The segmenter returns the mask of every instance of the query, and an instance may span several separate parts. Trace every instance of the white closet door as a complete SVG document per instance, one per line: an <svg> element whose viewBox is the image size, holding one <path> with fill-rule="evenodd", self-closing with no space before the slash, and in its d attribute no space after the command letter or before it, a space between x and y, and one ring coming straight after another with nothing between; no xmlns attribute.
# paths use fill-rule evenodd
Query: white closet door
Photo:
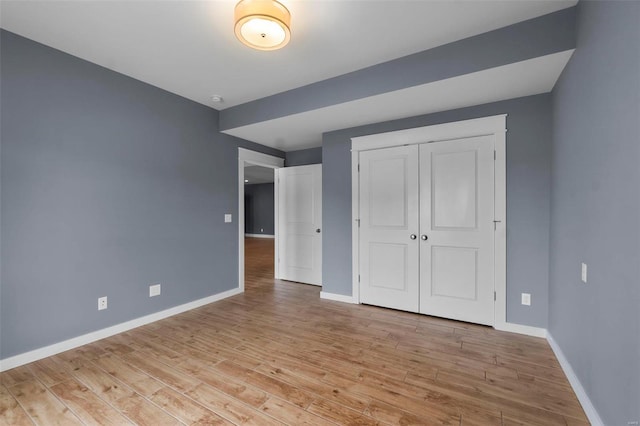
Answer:
<svg viewBox="0 0 640 426"><path fill-rule="evenodd" d="M494 323L494 146L492 135L420 145L420 312L425 314L490 325Z"/></svg>
<svg viewBox="0 0 640 426"><path fill-rule="evenodd" d="M418 147L414 145L360 152L360 299L363 303L410 311L417 312L419 299L418 260L419 239L417 238L419 221L418 210Z"/></svg>
<svg viewBox="0 0 640 426"><path fill-rule="evenodd" d="M321 285L322 279L322 165L313 165L281 168L277 170L279 182L279 226L278 233L280 264L280 278L287 280L317 285Z"/></svg>

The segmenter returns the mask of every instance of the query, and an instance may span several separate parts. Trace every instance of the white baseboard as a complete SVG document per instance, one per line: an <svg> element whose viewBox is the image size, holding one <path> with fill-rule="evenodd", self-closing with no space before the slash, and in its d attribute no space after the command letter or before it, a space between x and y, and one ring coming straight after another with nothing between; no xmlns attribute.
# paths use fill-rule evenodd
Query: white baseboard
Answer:
<svg viewBox="0 0 640 426"><path fill-rule="evenodd" d="M265 234L251 234L245 233L245 237L258 238L269 238L274 239L275 237L275 235Z"/></svg>
<svg viewBox="0 0 640 426"><path fill-rule="evenodd" d="M354 304L356 303L355 299L351 296L337 294L320 291L320 298L323 299L341 302L346 303Z"/></svg>
<svg viewBox="0 0 640 426"><path fill-rule="evenodd" d="M593 426L604 426L604 423L598 413L581 383L572 368L570 363L553 337L550 332L547 332L547 339L555 355L559 362L561 367L568 379L588 419Z"/></svg>
<svg viewBox="0 0 640 426"><path fill-rule="evenodd" d="M242 292L239 288L234 288L214 295L148 315L80 336L47 346L7 358L0 361L0 372L5 371L26 364L87 344L163 319L211 303L233 296Z"/></svg>
<svg viewBox="0 0 640 426"><path fill-rule="evenodd" d="M506 322L504 323L496 323L494 326L495 330L511 332L535 337L546 338L547 336L547 330L543 328L536 327L518 324Z"/></svg>

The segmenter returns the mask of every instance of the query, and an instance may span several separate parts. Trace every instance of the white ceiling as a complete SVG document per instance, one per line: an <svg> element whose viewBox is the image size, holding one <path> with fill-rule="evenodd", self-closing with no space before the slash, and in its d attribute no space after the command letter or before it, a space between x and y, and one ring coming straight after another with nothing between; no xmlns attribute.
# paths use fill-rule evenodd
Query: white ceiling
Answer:
<svg viewBox="0 0 640 426"><path fill-rule="evenodd" d="M203 104L222 109L400 57L572 6L578 0L474 0L414 1L342 0L281 0L292 12L292 41L284 49L272 52L255 51L240 44L235 38L233 30L233 10L237 0L200 1L4 1L0 2L0 25L5 29ZM210 102L213 94L221 95L226 100L221 105Z"/></svg>
<svg viewBox="0 0 640 426"><path fill-rule="evenodd" d="M7 30L219 110L343 74L573 6L578 0L280 0L292 13L292 40L284 49L270 52L249 49L236 40L233 31L233 8L238 0L184 1L119 0L87 1L28 1L0 0L0 26ZM320 146L322 132L550 91L571 53L562 53L463 76L229 130L226 133L286 151ZM224 103L212 103L212 94L223 95Z"/></svg>

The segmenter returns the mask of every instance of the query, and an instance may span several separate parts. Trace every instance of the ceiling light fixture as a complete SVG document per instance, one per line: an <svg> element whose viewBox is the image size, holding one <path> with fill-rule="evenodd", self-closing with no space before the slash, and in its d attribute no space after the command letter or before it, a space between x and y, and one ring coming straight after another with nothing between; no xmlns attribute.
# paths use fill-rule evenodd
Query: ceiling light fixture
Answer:
<svg viewBox="0 0 640 426"><path fill-rule="evenodd" d="M276 0L241 0L235 7L235 35L242 43L252 48L259 50L275 50L283 47L290 41L290 13L287 8Z"/></svg>

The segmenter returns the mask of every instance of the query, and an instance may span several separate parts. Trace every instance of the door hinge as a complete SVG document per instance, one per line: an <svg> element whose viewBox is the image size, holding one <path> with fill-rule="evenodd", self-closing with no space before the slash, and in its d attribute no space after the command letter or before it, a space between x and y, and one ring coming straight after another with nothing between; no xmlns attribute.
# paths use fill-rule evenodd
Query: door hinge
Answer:
<svg viewBox="0 0 640 426"><path fill-rule="evenodd" d="M494 152L494 162L497 158L497 153L495 149Z"/></svg>
<svg viewBox="0 0 640 426"><path fill-rule="evenodd" d="M358 227L360 227L360 219L358 218L359 219L355 219L355 220L358 224Z"/></svg>
<svg viewBox="0 0 640 426"><path fill-rule="evenodd" d="M495 290L494 292L494 301L498 300L497 299L497 295Z"/></svg>
<svg viewBox="0 0 640 426"><path fill-rule="evenodd" d="M494 225L494 232L497 228L497 223L501 223L501 221L499 220L495 220L493 221Z"/></svg>
<svg viewBox="0 0 640 426"><path fill-rule="evenodd" d="M360 164L358 164L357 167L357 171L360 172Z"/></svg>
<svg viewBox="0 0 640 426"><path fill-rule="evenodd" d="M358 275L358 282L360 282L360 275Z"/></svg>

